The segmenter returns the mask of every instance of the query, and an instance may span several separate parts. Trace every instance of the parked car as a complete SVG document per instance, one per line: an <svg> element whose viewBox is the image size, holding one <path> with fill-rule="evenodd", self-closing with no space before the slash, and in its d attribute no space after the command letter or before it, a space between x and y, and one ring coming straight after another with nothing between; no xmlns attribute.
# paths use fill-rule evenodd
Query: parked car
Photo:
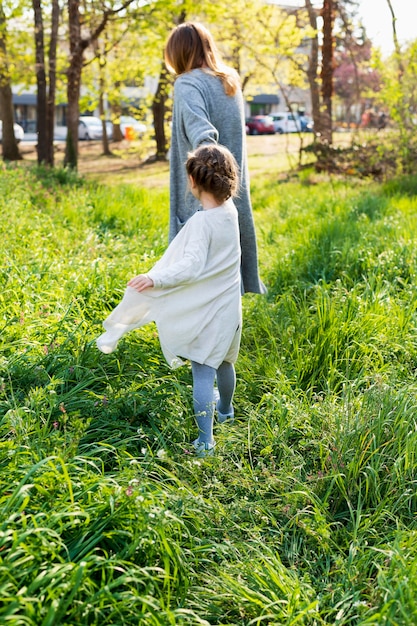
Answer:
<svg viewBox="0 0 417 626"><path fill-rule="evenodd" d="M137 120L132 116L123 116L123 114L120 118L120 128L122 133L125 138L131 138L129 134L133 133L134 137L142 137L145 133L147 129L146 124L142 123ZM127 129L131 129L130 133Z"/></svg>
<svg viewBox="0 0 417 626"><path fill-rule="evenodd" d="M297 114L289 112L279 112L281 113L273 114L271 116L274 124L275 132L282 134L285 133L289 133L300 132L302 129L300 120Z"/></svg>
<svg viewBox="0 0 417 626"><path fill-rule="evenodd" d="M301 131L304 132L313 132L314 127L314 123L311 117L310 117L306 115L300 115L299 118L301 125Z"/></svg>
<svg viewBox="0 0 417 626"><path fill-rule="evenodd" d="M24 132L23 127L16 123L15 122L13 126L14 128L14 132L17 143L18 143L23 140L24 136ZM2 122L0 119L0 144L2 141Z"/></svg>
<svg viewBox="0 0 417 626"><path fill-rule="evenodd" d="M78 135L79 140L95 140L102 139L103 135L103 131L102 122L100 118L93 116L82 116L79 118Z"/></svg>
<svg viewBox="0 0 417 626"><path fill-rule="evenodd" d="M275 130L272 118L266 115L256 115L258 116L253 116L246 119L246 132L251 135L270 134L274 134Z"/></svg>

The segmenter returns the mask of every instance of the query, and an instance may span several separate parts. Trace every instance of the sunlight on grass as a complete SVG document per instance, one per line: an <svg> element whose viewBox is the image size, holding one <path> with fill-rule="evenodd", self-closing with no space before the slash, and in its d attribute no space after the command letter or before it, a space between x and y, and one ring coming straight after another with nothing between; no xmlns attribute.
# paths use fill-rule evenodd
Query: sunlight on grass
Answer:
<svg viewBox="0 0 417 626"><path fill-rule="evenodd" d="M268 295L243 297L244 323L233 424L216 425L216 456L201 461L189 453L194 432L189 367L170 371L162 356L153 324L123 338L116 353L104 357L94 346L103 319L119 300L130 275L150 268L166 247L168 214L167 168L158 164L146 171L150 184L88 181L70 172L4 166L0 172L2 263L0 270L0 553L1 623L31 625L88 624L143 625L188 624L279 625L416 624L417 441L416 362L417 261L416 178L408 178L383 184L331 179L314 180L309 174L283 184L262 157L252 154L259 166L252 185L262 276L268 287Z"/></svg>

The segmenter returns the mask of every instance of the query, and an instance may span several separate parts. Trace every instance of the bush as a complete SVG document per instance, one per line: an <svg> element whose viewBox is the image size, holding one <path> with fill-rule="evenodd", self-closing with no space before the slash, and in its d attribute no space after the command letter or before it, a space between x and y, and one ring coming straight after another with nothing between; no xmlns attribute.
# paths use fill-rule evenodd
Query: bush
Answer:
<svg viewBox="0 0 417 626"><path fill-rule="evenodd" d="M315 166L316 171L354 176L364 178L371 177L377 180L385 180L397 174L410 174L416 171L417 155L417 140L415 134L410 134L405 138L398 133L392 131L369 134L362 138L354 136L351 145L347 147L335 146L316 141L302 149L305 153L314 155L317 159Z"/></svg>

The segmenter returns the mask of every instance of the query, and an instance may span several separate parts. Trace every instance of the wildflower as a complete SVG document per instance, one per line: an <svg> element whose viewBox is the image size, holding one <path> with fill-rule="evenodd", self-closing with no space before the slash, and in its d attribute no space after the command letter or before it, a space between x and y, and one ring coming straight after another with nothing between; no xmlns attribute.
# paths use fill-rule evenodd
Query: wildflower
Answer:
<svg viewBox="0 0 417 626"><path fill-rule="evenodd" d="M61 412L65 414L66 413L66 409L64 403L62 403L64 402L60 403L59 408Z"/></svg>
<svg viewBox="0 0 417 626"><path fill-rule="evenodd" d="M55 430L58 429L59 424L58 421L54 421L53 423L53 427Z"/></svg>
<svg viewBox="0 0 417 626"><path fill-rule="evenodd" d="M125 492L127 496L131 496L133 493L133 489L130 485L125 491Z"/></svg>
<svg viewBox="0 0 417 626"><path fill-rule="evenodd" d="M166 451L163 449L159 449L157 453L157 457L161 459L165 457L166 455Z"/></svg>

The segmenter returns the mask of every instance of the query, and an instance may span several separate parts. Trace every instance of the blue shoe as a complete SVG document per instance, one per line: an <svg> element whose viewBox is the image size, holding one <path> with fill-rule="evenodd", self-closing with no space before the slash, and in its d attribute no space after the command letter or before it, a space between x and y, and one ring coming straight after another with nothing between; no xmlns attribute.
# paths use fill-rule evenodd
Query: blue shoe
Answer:
<svg viewBox="0 0 417 626"><path fill-rule="evenodd" d="M218 409L218 403L220 399L220 397L219 392L217 388L214 388L213 395L213 403L215 404L215 408L217 412L217 420L219 423L223 423L227 421L232 422L234 421L234 412L233 407L231 412L226 414L222 414Z"/></svg>
<svg viewBox="0 0 417 626"><path fill-rule="evenodd" d="M220 412L217 408L217 421L220 423L228 422L231 423L234 421L234 412L233 408L230 413L224 414L220 413Z"/></svg>
<svg viewBox="0 0 417 626"><path fill-rule="evenodd" d="M193 441L193 445L197 457L202 458L213 455L216 443L213 440L213 443L201 442L198 437L197 439Z"/></svg>

